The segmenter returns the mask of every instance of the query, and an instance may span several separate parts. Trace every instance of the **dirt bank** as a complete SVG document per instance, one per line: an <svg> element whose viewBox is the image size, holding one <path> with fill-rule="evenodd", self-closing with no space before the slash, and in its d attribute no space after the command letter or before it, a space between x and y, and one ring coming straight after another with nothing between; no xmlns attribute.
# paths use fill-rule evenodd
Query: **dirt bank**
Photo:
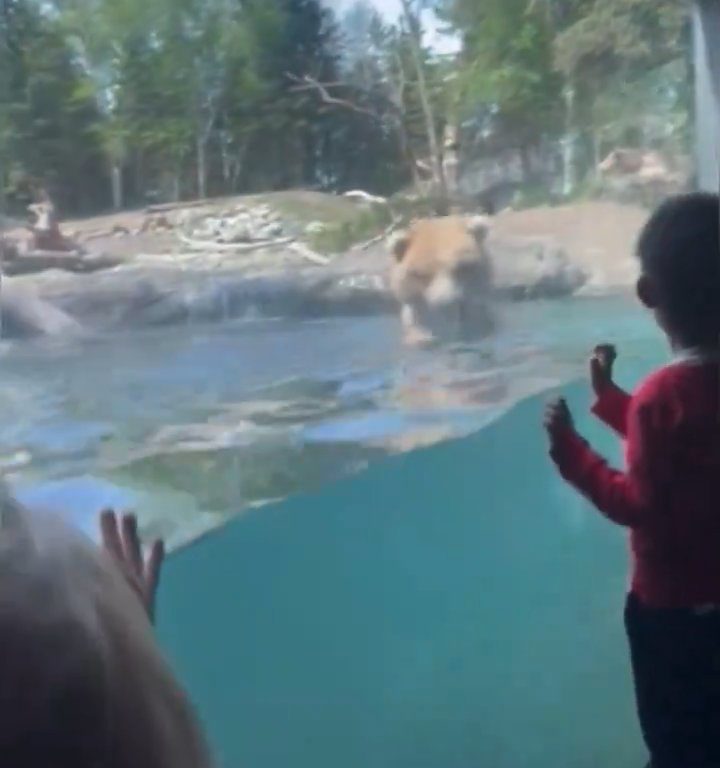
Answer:
<svg viewBox="0 0 720 768"><path fill-rule="evenodd" d="M178 323L194 318L212 320L249 315L305 318L397 311L386 282L389 257L382 238L367 247L353 247L338 255L319 255L308 248L308 229L352 221L363 209L363 205L339 197L310 192L289 193L218 200L176 208L128 212L63 223L63 232L79 241L87 253L78 258L112 257L119 265L95 270L49 269L12 273L13 287L46 300L90 328ZM634 243L647 214L642 209L611 203L589 202L580 204L505 212L495 217L489 243L499 295L513 299L566 296L580 291L611 292L626 289L635 281ZM247 233L247 222L260 229Z"/></svg>
<svg viewBox="0 0 720 768"><path fill-rule="evenodd" d="M561 246L566 253L571 263L584 271L589 278L585 289L607 291L626 288L633 284L637 274L637 268L634 257L634 248L638 235L648 216L647 210L639 207L608 202L585 202L555 207L542 207L520 211L508 211L497 216L494 221L494 234L500 238L547 238Z"/></svg>
<svg viewBox="0 0 720 768"><path fill-rule="evenodd" d="M91 253L100 253L135 263L155 264L159 261L172 261L175 256L180 264L187 250L179 239L173 216L201 218L217 216L238 206L268 205L281 216L287 230L300 238L309 226L339 226L350 222L365 210L363 205L338 196L308 191L289 191L262 195L222 198L153 214L158 218L168 218L172 224L170 228L144 231L149 215L146 210L129 211L85 219L63 221L63 231L78 239ZM570 264L582 270L587 276L586 289L602 291L628 287L634 281L636 270L633 255L634 243L648 213L636 206L607 202L582 202L560 206L501 212L493 220L493 239L500 244L496 258L504 259L502 242L514 244L532 240L560 247L566 255ZM217 254L206 253L208 265L214 267L221 261L225 265L252 272L287 270L289 264L301 264L303 260L281 248L245 252L240 256L227 251L221 260ZM385 257L381 247L348 251L338 259L346 266L353 261L360 268L365 264L379 270ZM194 264L203 259L197 252L192 260ZM19 234L10 230L7 235Z"/></svg>

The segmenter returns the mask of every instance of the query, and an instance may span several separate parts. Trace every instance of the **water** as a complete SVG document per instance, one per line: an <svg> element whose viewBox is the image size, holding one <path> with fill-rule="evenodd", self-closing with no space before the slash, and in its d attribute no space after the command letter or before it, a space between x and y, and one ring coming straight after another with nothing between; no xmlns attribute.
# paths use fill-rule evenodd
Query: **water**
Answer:
<svg viewBox="0 0 720 768"><path fill-rule="evenodd" d="M635 768L645 762L636 722L622 623L626 560L624 533L604 520L560 481L550 466L540 424L544 396L536 395L522 403L474 436L382 461L360 475L246 515L170 560L161 601L160 636L199 708L222 765L273 768L468 768L475 765L499 768ZM581 430L607 457L618 459L616 439L586 416L590 400L584 382L564 389ZM641 371L628 365L629 378Z"/></svg>
<svg viewBox="0 0 720 768"><path fill-rule="evenodd" d="M563 384L581 429L604 453L617 458L616 440L587 417L588 385L580 381L589 348L600 339L620 345L619 379L628 386L663 358L662 343L648 318L626 298L518 305L504 309L501 334L478 347L425 353L402 350L395 321L384 318L297 324L267 323L227 324L103 338L77 346L22 345L2 348L0 404L9 415L0 426L0 453L24 499L55 508L89 531L98 508L108 503L138 507L145 528L183 542L245 510L245 514L169 559L160 600L160 638L197 704L222 765L267 768L468 768L476 765L497 768L632 768L643 758L636 727L620 621L626 565L622 536L560 482L549 466L539 422L547 388ZM257 504L287 495L287 500L253 509Z"/></svg>
<svg viewBox="0 0 720 768"><path fill-rule="evenodd" d="M136 508L148 533L161 532L177 545L248 507L322 485L385 456L474 431L493 420L519 398L580 375L589 347L597 337L623 340L623 353L628 363L647 355L649 342L658 345L651 324L629 299L515 305L504 309L501 334L476 347L440 352L409 352L401 347L397 320L386 317L310 322L253 322L198 325L104 337L69 345L42 343L0 346L0 408L9 415L0 426L0 460L25 500L57 509L88 531L94 530L96 510L105 505Z"/></svg>

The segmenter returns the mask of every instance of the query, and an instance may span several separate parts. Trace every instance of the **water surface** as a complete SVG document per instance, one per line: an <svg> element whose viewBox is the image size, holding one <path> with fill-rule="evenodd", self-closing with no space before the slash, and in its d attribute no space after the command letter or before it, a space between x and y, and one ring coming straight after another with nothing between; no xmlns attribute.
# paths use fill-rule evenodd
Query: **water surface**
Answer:
<svg viewBox="0 0 720 768"><path fill-rule="evenodd" d="M659 340L648 320L628 298L510 305L501 309L501 332L477 346L441 351L409 351L402 348L396 317L352 318L313 322L264 321L185 326L101 337L68 345L44 343L5 344L0 347L0 407L7 416L0 425L0 460L26 500L55 508L91 531L96 510L107 504L136 507L149 534L161 531L177 544L251 506L316 487L392 454L472 432L486 425L521 398L582 374L589 347L598 339L619 340L628 376L632 365L659 354Z"/></svg>
<svg viewBox="0 0 720 768"><path fill-rule="evenodd" d="M582 431L609 457L618 459L617 440L587 416L586 358L594 343L610 339L620 346L619 380L629 386L665 356L661 340L647 317L628 299L603 299L505 306L500 333L479 346L415 353L402 348L393 318L346 319L311 323L258 322L186 327L107 337L71 346L32 344L2 347L0 454L25 499L56 509L87 530L94 530L96 509L106 504L136 506L146 529L168 533L177 544L237 516L231 523L170 558L160 598L160 637L201 712L222 765L264 768L548 768L632 768L642 760L620 620L626 567L623 535L561 483L549 465L540 420L547 389L563 385Z"/></svg>

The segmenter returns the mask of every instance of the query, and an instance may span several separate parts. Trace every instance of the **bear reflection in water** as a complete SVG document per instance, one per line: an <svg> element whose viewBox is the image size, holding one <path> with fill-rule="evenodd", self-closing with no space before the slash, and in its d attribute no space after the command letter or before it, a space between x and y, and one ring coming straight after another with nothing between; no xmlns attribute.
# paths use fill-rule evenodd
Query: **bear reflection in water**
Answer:
<svg viewBox="0 0 720 768"><path fill-rule="evenodd" d="M395 234L390 247L395 261L391 269L390 280L391 289L401 306L401 315L405 341L414 345L425 345L440 342L478 339L490 333L494 326L490 305L492 290L492 263L485 244L489 229L489 219L482 217L447 216L440 218L416 220L407 230Z"/></svg>

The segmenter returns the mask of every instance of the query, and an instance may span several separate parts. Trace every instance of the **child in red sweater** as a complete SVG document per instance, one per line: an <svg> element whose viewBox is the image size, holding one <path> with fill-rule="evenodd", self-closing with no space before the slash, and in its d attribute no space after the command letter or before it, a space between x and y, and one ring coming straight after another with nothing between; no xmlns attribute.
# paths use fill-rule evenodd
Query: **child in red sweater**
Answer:
<svg viewBox="0 0 720 768"><path fill-rule="evenodd" d="M615 354L611 346L598 347L591 361L591 380L597 398L592 412L626 440L626 471L614 471L576 432L568 406L562 399L549 405L544 423L550 439L550 454L563 478L589 499L610 520L629 529L632 560L631 582L625 615L640 723L653 768L720 768L720 203L717 195L693 194L670 199L653 214L641 235L637 247L642 272L636 288L641 302L653 312L677 357L674 362L649 376L630 396L613 383L612 370Z"/></svg>

